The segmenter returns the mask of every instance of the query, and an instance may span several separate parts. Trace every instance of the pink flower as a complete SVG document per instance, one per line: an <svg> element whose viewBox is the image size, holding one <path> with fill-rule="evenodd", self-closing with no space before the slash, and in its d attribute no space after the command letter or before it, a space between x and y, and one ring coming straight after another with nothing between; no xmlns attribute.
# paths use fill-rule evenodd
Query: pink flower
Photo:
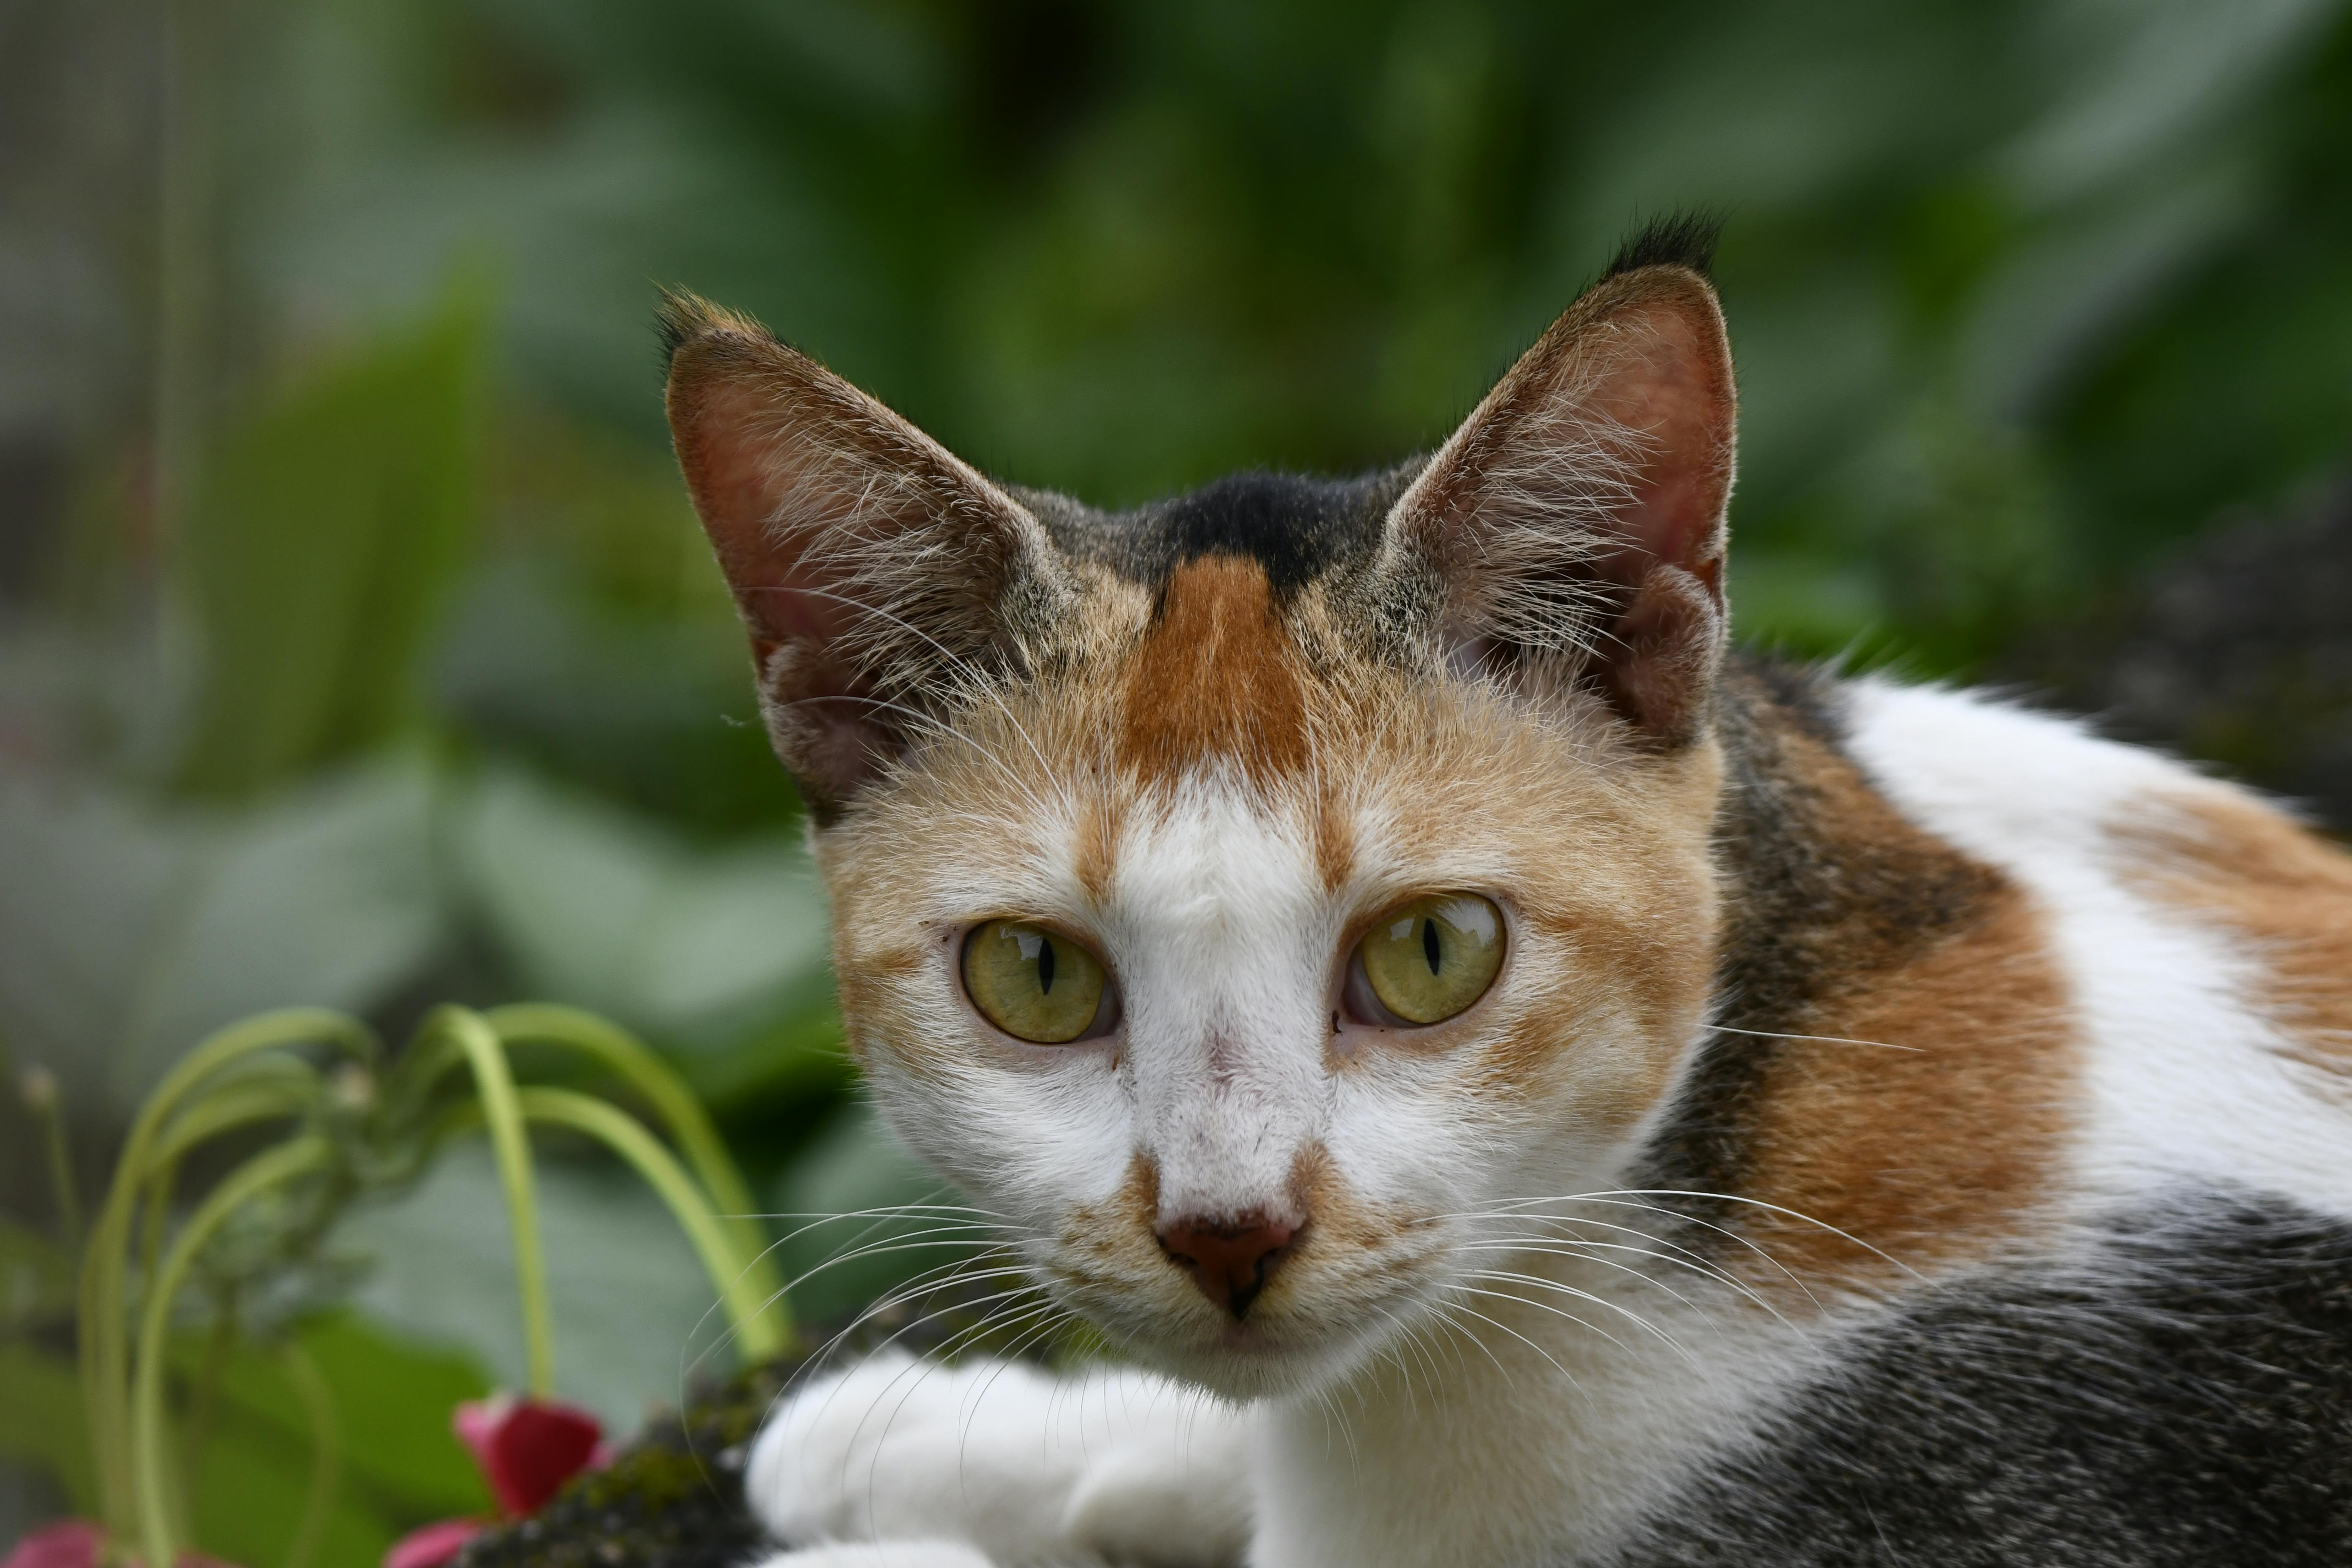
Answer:
<svg viewBox="0 0 2352 1568"><path fill-rule="evenodd" d="M572 1405L500 1394L487 1401L460 1404L452 1418L455 1430L473 1454L502 1510L511 1518L534 1515L568 1480L594 1463L603 1432L598 1421Z"/></svg>
<svg viewBox="0 0 2352 1568"><path fill-rule="evenodd" d="M459 1404L453 1415L453 1428L473 1455L505 1517L512 1519L533 1515L575 1475L610 1462L611 1451L601 1440L601 1426L593 1416L571 1405L501 1394L488 1400ZM382 1568L443 1568L487 1525L486 1521L455 1518L427 1525L402 1538L386 1552ZM88 1562L18 1564L13 1560L0 1568L91 1568Z"/></svg>
<svg viewBox="0 0 2352 1568"><path fill-rule="evenodd" d="M26 1534L12 1549L0 1568L98 1568L107 1540L100 1525L85 1521L65 1520L47 1524ZM183 1552L178 1568L229 1568L218 1560L196 1552Z"/></svg>
<svg viewBox="0 0 2352 1568"><path fill-rule="evenodd" d="M484 1521L467 1519L449 1519L430 1523L404 1535L389 1549L383 1559L383 1568L437 1568L452 1561L472 1538L487 1527Z"/></svg>
<svg viewBox="0 0 2352 1568"><path fill-rule="evenodd" d="M95 1568L104 1539L100 1527L83 1520L64 1520L47 1524L25 1535L11 1551L1 1568Z"/></svg>

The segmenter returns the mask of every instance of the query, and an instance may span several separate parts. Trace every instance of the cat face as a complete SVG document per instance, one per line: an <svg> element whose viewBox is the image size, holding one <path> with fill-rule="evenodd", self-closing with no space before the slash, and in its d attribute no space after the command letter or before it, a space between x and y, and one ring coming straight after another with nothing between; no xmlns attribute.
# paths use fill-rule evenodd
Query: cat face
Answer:
<svg viewBox="0 0 2352 1568"><path fill-rule="evenodd" d="M671 410L682 466L751 628L771 732L809 800L834 910L835 965L851 1046L900 1135L1001 1218L1034 1274L1133 1354L1237 1395L1308 1387L1341 1373L1432 1310L1475 1310L1475 1278L1525 1200L1611 1186L1676 1079L1707 1000L1717 905L1707 846L1721 765L1706 711L1725 629L1720 579L1733 412L1728 363L1713 295L1695 268L1671 261L1616 271L1564 316L1432 459L1346 485L1253 476L1118 517L991 484L883 408L746 323L687 300L675 305Z"/></svg>

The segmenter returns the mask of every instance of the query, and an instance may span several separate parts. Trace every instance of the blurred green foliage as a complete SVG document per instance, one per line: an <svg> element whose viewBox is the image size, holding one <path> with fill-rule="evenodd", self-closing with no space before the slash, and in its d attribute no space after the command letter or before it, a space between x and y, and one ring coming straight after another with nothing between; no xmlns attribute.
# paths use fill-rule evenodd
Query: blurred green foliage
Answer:
<svg viewBox="0 0 2352 1568"><path fill-rule="evenodd" d="M922 1194L848 1101L794 805L754 722L740 634L662 449L652 285L672 282L754 312L994 473L1116 505L1246 466L1350 471L1433 444L1642 217L1685 207L1725 215L1720 275L1745 397L1732 597L1749 638L1958 676L2094 602L2232 510L2289 504L2338 468L2352 441L2352 11L2342 0L1662 0L1657 5L1065 1L217 0L50 0L0 18L0 1036L63 1083L87 1189L154 1073L209 1026L268 1005L364 1009L395 1035L430 1001L549 996L597 1007L646 1035L698 1085L779 1207L843 1210ZM358 1310L302 1331L372 1454L320 1562L361 1564L393 1528L460 1506L445 1401L513 1365L493 1263L467 1263L480 1174L459 1170L354 1231L380 1264ZM585 1160L549 1184L551 1265L597 1285L571 1293L609 1415L674 1389L684 1327L675 1255L638 1245ZM41 1457L47 1481L0 1484L0 1533L86 1486L44 1401L58 1344L36 1248L6 1242L0 1454ZM253 1565L280 1555L305 1450L259 1370L223 1417L204 1543ZM50 1222L47 1179L15 1107L0 1105L0 1195L24 1236ZM867 1273L809 1288L821 1314L888 1285Z"/></svg>
<svg viewBox="0 0 2352 1568"><path fill-rule="evenodd" d="M456 304L415 334L399 334L304 380L223 440L212 458L181 549L190 606L203 634L204 665L179 783L190 794L247 795L352 758L398 734L413 706L413 671L434 614L463 561L479 499L481 331L478 310Z"/></svg>

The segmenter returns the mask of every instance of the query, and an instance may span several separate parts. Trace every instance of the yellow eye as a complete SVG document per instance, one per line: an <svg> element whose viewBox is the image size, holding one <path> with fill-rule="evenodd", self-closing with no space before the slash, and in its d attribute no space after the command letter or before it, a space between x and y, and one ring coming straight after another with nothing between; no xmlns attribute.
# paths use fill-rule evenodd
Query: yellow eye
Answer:
<svg viewBox="0 0 2352 1568"><path fill-rule="evenodd" d="M1111 1012L1106 1002L1107 978L1101 963L1083 946L1039 924L1000 919L979 925L967 936L961 963L966 992L984 1017L1006 1033L1033 1043L1059 1044L1107 1030Z"/></svg>
<svg viewBox="0 0 2352 1568"><path fill-rule="evenodd" d="M1503 919L1495 903L1473 894L1441 894L1412 900L1382 917L1362 940L1357 952L1361 973L1378 1004L1397 1020L1412 1025L1435 1024L1461 1013L1486 993L1498 971L1504 952Z"/></svg>

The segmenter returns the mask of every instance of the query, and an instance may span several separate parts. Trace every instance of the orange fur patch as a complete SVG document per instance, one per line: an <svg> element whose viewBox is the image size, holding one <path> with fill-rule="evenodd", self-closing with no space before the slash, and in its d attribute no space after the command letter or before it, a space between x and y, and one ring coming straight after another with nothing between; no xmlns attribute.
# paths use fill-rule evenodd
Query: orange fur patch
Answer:
<svg viewBox="0 0 2352 1568"><path fill-rule="evenodd" d="M1782 740L1808 791L1826 853L1851 868L1878 868L1890 882L1940 887L1958 906L1935 935L1905 929L1885 906L1827 925L1811 944L1823 985L1786 1033L1808 1037L1744 1041L1771 1059L1754 1113L1745 1195L1791 1213L1735 1212L1732 1216L1770 1258L1739 1260L1752 1285L1793 1292L1788 1271L1810 1287L1890 1285L1898 1270L1979 1257L2034 1229L2058 1178L2076 1042L2070 997L2041 915L2022 890L1907 822L1843 759L1805 737Z"/></svg>
<svg viewBox="0 0 2352 1568"><path fill-rule="evenodd" d="M1806 1217L1748 1216L1748 1228L1775 1262L1814 1286L1825 1277L1859 1284L1882 1279L1895 1262L1915 1268L1973 1258L2031 1229L2057 1177L2057 1150L2066 1128L2072 1027L2067 996L2041 920L2021 890L2004 887L1972 928L1943 940L1867 988L1819 1007L1804 1027L1821 1037L1784 1041L1754 1131L1755 1174L1746 1194ZM1776 1267L1755 1261L1773 1281L1787 1283Z"/></svg>
<svg viewBox="0 0 2352 1568"><path fill-rule="evenodd" d="M1224 554L1190 561L1171 573L1156 616L1129 663L1123 685L1122 753L1125 763L1145 777L1170 778L1212 759L1232 760L1258 780L1302 770L1308 752L1305 698L1295 648L1276 611L1266 574L1256 563Z"/></svg>
<svg viewBox="0 0 2352 1568"><path fill-rule="evenodd" d="M2242 938L2271 978L2270 987L2246 998L2294 1042L2286 1054L2301 1063L2352 1079L2352 855L2253 800L2216 792L2157 800L2116 830L2126 852L2126 877L2138 890L2187 915L2217 922Z"/></svg>

